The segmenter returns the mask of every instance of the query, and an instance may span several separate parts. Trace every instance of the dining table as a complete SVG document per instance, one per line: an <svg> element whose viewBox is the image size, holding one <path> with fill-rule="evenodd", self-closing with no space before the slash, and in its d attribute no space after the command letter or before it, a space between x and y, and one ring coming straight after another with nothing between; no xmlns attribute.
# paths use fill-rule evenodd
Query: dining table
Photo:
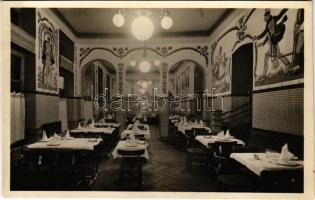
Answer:
<svg viewBox="0 0 315 200"><path fill-rule="evenodd" d="M231 153L230 157L244 166L252 172L258 176L261 177L263 172L271 172L288 170L296 170L303 169L303 160L299 160L298 158L288 161L282 161L278 158L280 158L280 153Z"/></svg>
<svg viewBox="0 0 315 200"><path fill-rule="evenodd" d="M214 144L216 142L237 142L238 145L245 145L245 142L241 140L236 138L233 136L226 137L222 137L215 135L199 135L195 137L195 140L199 141L201 144L207 148L209 148L209 144Z"/></svg>
<svg viewBox="0 0 315 200"><path fill-rule="evenodd" d="M98 145L102 140L101 138L74 138L72 137L68 138L63 138L61 137L56 139L52 137L45 140L41 140L31 144L27 145L27 148L32 149L49 149L68 150L94 150L94 147Z"/></svg>
<svg viewBox="0 0 315 200"><path fill-rule="evenodd" d="M130 151L143 150L144 150L144 154L140 156L144 158L149 161L149 155L147 147L148 147L148 143L144 141L136 140L133 142L129 140L120 140L117 145L114 149L112 153L113 158L115 159L119 157L118 150Z"/></svg>
<svg viewBox="0 0 315 200"><path fill-rule="evenodd" d="M185 135L186 134L185 131L195 129L204 129L208 131L208 133L211 133L211 129L208 127L204 125L202 125L199 123L191 122L187 122L189 123L176 123L175 126L177 126L179 132L180 132Z"/></svg>
<svg viewBox="0 0 315 200"><path fill-rule="evenodd" d="M96 148L103 140L102 138L85 138L63 137L57 137L53 136L53 137L42 139L38 141L31 144L27 145L27 149L32 150L30 151L38 152L38 162L41 162L41 155L47 152L54 152L57 154L52 154L56 157L53 159L58 161L58 155L68 154L70 152L72 155L72 162L76 162L76 157L78 156L77 152L86 152L82 155L85 155L85 159L90 167L88 167L83 176L84 180L88 181L88 184L91 185L94 183L97 178L99 173L99 169L97 160L95 159L98 154ZM73 167L76 167L76 165L72 164ZM58 164L63 164L62 162Z"/></svg>
<svg viewBox="0 0 315 200"><path fill-rule="evenodd" d="M92 133L109 134L113 134L113 133L115 130L115 128L105 127L107 128L97 127L80 127L82 128L78 128L71 130L70 129L70 133L76 134L77 133Z"/></svg>
<svg viewBox="0 0 315 200"><path fill-rule="evenodd" d="M119 128L121 124L119 123L111 123L103 122L105 123L96 122L94 126L99 128L102 127L110 127Z"/></svg>

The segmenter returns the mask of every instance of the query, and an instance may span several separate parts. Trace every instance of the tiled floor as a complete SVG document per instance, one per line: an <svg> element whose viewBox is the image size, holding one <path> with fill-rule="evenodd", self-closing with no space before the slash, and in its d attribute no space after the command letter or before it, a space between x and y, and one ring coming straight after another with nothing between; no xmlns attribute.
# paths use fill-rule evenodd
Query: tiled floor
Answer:
<svg viewBox="0 0 315 200"><path fill-rule="evenodd" d="M217 191L217 184L215 176L208 171L205 167L196 167L190 174L185 168L186 156L184 151L176 149L175 147L170 144L159 141L159 131L158 127L153 125L150 127L151 133L151 138L149 142L149 146L150 160L145 165L143 169L143 190L148 191L180 191L184 192L203 191ZM118 186L117 181L119 177L119 168L120 170L119 160L115 160L111 159L102 161L100 165L100 172L99 176L93 185L91 190L100 191L117 191L121 190Z"/></svg>

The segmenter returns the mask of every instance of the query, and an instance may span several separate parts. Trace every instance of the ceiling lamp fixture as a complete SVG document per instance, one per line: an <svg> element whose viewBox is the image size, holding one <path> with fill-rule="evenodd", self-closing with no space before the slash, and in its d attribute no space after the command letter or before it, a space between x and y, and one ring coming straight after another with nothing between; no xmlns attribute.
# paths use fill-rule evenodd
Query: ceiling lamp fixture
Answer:
<svg viewBox="0 0 315 200"><path fill-rule="evenodd" d="M160 60L154 60L154 64L155 66L159 66L161 64Z"/></svg>
<svg viewBox="0 0 315 200"><path fill-rule="evenodd" d="M138 12L138 16L132 23L132 27L131 25L132 32L136 39L143 41L145 41L149 39L153 34L154 30L154 27L152 22L150 18L148 17L149 13L150 12L142 10Z"/></svg>
<svg viewBox="0 0 315 200"><path fill-rule="evenodd" d="M143 81L141 84L141 86L143 89L147 89L148 87L148 82L147 81Z"/></svg>
<svg viewBox="0 0 315 200"><path fill-rule="evenodd" d="M150 71L151 67L151 66L150 62L149 62L145 60L144 60L140 62L139 67L140 71L144 73L146 73Z"/></svg>
<svg viewBox="0 0 315 200"><path fill-rule="evenodd" d="M170 29L173 25L173 21L171 17L169 16L169 12L164 9L163 8L162 16L163 16L161 20L161 27L165 30L166 30Z"/></svg>
<svg viewBox="0 0 315 200"><path fill-rule="evenodd" d="M129 64L130 64L131 67L135 67L136 65L136 61L135 60L131 60Z"/></svg>
<svg viewBox="0 0 315 200"><path fill-rule="evenodd" d="M125 19L121 11L122 10L118 10L118 11L113 17L113 24L117 27L122 27L124 25L125 21Z"/></svg>

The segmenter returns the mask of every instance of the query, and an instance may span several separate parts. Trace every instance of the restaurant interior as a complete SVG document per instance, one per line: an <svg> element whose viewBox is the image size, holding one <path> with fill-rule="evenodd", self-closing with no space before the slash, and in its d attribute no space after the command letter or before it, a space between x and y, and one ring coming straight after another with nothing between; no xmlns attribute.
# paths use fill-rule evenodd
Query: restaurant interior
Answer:
<svg viewBox="0 0 315 200"><path fill-rule="evenodd" d="M189 8L10 8L11 29L10 128L10 191L149 191L172 192L229 192L304 193L304 9L257 9Z"/></svg>

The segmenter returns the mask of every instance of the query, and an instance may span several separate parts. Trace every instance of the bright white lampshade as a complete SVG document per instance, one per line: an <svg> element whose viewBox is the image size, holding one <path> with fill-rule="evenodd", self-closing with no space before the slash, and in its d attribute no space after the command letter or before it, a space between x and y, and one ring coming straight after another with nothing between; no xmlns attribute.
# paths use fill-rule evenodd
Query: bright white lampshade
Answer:
<svg viewBox="0 0 315 200"><path fill-rule="evenodd" d="M147 40L153 35L154 27L152 22L149 17L145 16L138 16L132 23L132 27L131 27L133 35L134 35L136 39L143 41Z"/></svg>
<svg viewBox="0 0 315 200"><path fill-rule="evenodd" d="M142 95L143 94L147 91L144 89L140 88L139 91Z"/></svg>
<svg viewBox="0 0 315 200"><path fill-rule="evenodd" d="M144 81L141 83L141 87L144 89L148 88L148 82L147 81Z"/></svg>
<svg viewBox="0 0 315 200"><path fill-rule="evenodd" d="M136 65L136 61L135 60L131 60L129 64L131 65L129 66L135 67Z"/></svg>
<svg viewBox="0 0 315 200"><path fill-rule="evenodd" d="M150 62L146 61L141 61L139 65L139 68L141 72L146 73L150 71L151 67L151 66Z"/></svg>
<svg viewBox="0 0 315 200"><path fill-rule="evenodd" d="M120 13L116 13L113 17L113 24L117 27L122 27L124 25L125 21L125 20L124 16Z"/></svg>
<svg viewBox="0 0 315 200"><path fill-rule="evenodd" d="M154 64L155 66L159 66L161 64L160 60L154 60Z"/></svg>
<svg viewBox="0 0 315 200"><path fill-rule="evenodd" d="M173 24L173 22L172 18L168 16L164 16L161 21L161 27L166 30L167 30L171 28Z"/></svg>

